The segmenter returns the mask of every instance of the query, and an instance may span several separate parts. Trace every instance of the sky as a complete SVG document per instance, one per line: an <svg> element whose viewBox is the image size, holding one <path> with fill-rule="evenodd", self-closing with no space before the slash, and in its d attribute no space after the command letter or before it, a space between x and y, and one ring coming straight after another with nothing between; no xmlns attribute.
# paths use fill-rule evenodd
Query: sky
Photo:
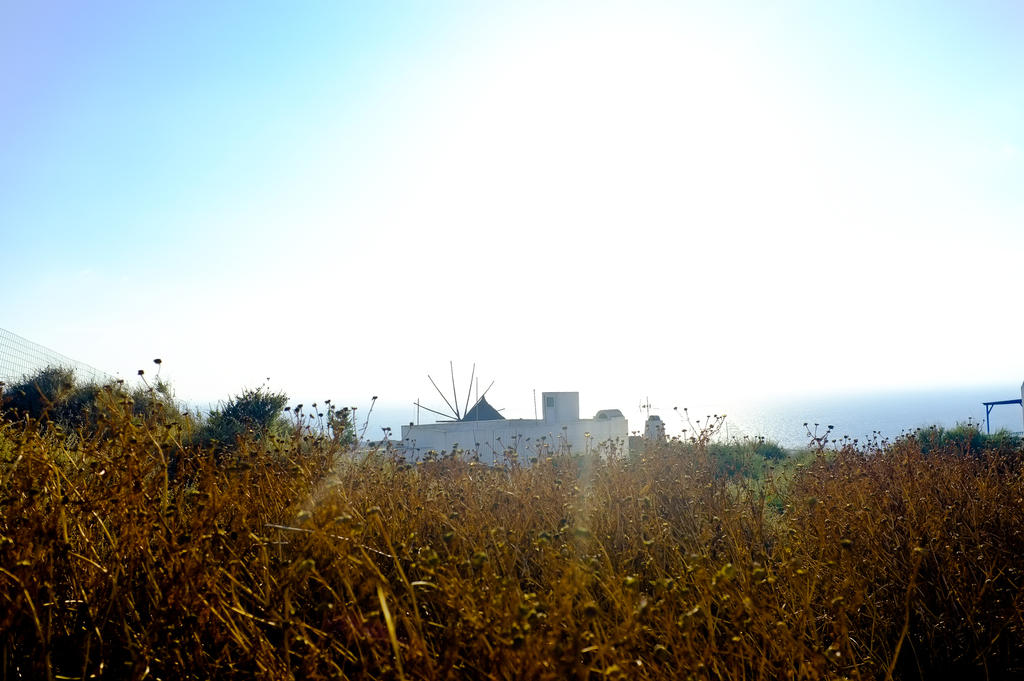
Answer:
<svg viewBox="0 0 1024 681"><path fill-rule="evenodd" d="M461 393L473 371L508 416L532 417L534 390L579 390L583 412L618 406L633 418L641 401L667 405L978 385L1004 386L1013 398L1022 380L1021 262L1024 257L1024 6L1017 2L371 2L44 2L0 4L0 327L113 374L131 378L158 356L179 397L201 405L265 383L299 400L409 407L417 399L441 407L426 375L448 382L452 360Z"/></svg>

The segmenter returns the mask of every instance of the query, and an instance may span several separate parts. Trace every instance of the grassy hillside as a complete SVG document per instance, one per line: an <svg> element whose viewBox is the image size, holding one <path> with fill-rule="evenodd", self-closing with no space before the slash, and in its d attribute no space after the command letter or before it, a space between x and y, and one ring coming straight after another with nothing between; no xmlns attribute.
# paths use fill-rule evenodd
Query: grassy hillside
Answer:
<svg viewBox="0 0 1024 681"><path fill-rule="evenodd" d="M753 679L1019 677L1024 673L1024 480L1018 443L1007 439L986 450L970 439L919 435L891 442L825 447L780 481L771 461L744 475L743 451L724 450L705 432L617 460L541 456L533 467L488 468L450 457L417 465L383 453L354 455L345 437L333 436L319 412L292 413L269 429L234 427L231 441L194 435L203 427L171 409L139 409L133 396L111 389L97 393L88 420L62 426L14 410L0 426L0 678L216 678L503 679L706 678Z"/></svg>

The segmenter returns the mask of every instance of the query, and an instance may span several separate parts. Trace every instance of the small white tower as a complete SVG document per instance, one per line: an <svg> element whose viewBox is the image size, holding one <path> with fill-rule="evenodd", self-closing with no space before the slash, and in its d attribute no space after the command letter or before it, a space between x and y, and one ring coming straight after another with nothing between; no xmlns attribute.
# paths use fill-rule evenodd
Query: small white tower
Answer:
<svg viewBox="0 0 1024 681"><path fill-rule="evenodd" d="M645 424L645 431L644 436L646 440L657 442L662 442L666 440L665 425L659 415L649 415Z"/></svg>
<svg viewBox="0 0 1024 681"><path fill-rule="evenodd" d="M559 426L579 421L579 392L543 392L542 396L543 402L543 421L548 424Z"/></svg>

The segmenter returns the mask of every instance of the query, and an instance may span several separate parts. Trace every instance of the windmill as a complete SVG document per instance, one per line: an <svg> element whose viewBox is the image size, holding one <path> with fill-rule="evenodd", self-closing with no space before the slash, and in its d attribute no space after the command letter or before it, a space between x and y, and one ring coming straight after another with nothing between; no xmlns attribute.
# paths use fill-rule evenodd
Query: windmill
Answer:
<svg viewBox="0 0 1024 681"><path fill-rule="evenodd" d="M425 406L418 400L414 403L417 409L423 409L442 418L447 422L455 422L475 419L469 418L475 413L479 413L476 408L484 403L484 397L494 384L493 380L481 396L479 392L479 379L475 377L475 362L473 365L470 378L465 397L460 406L459 394L456 384L453 362L449 361L452 389L451 398L440 388L435 380L428 374L428 379L447 407L449 411L440 411ZM476 382L476 397L471 408L470 401L474 386L474 378ZM492 412L497 412L488 404L488 409Z"/></svg>

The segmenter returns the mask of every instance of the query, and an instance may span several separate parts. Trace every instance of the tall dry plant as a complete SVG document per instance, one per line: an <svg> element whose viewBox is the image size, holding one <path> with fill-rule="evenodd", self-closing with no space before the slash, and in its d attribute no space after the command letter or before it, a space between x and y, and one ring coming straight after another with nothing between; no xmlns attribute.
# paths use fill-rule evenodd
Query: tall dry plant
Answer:
<svg viewBox="0 0 1024 681"><path fill-rule="evenodd" d="M709 449L715 423L705 424L686 442L671 442L625 457L539 456L532 466L489 467L452 454L414 465L390 454L347 451L299 415L285 432L219 445L218 456L187 438L181 423L135 415L128 398L112 394L101 429L75 439L35 421L0 425L0 677L41 678L675 679L924 679L952 669L993 678L1022 673L1020 547L1023 493L1018 454L930 450L927 456L913 437L875 447L824 452L789 482L722 475Z"/></svg>

